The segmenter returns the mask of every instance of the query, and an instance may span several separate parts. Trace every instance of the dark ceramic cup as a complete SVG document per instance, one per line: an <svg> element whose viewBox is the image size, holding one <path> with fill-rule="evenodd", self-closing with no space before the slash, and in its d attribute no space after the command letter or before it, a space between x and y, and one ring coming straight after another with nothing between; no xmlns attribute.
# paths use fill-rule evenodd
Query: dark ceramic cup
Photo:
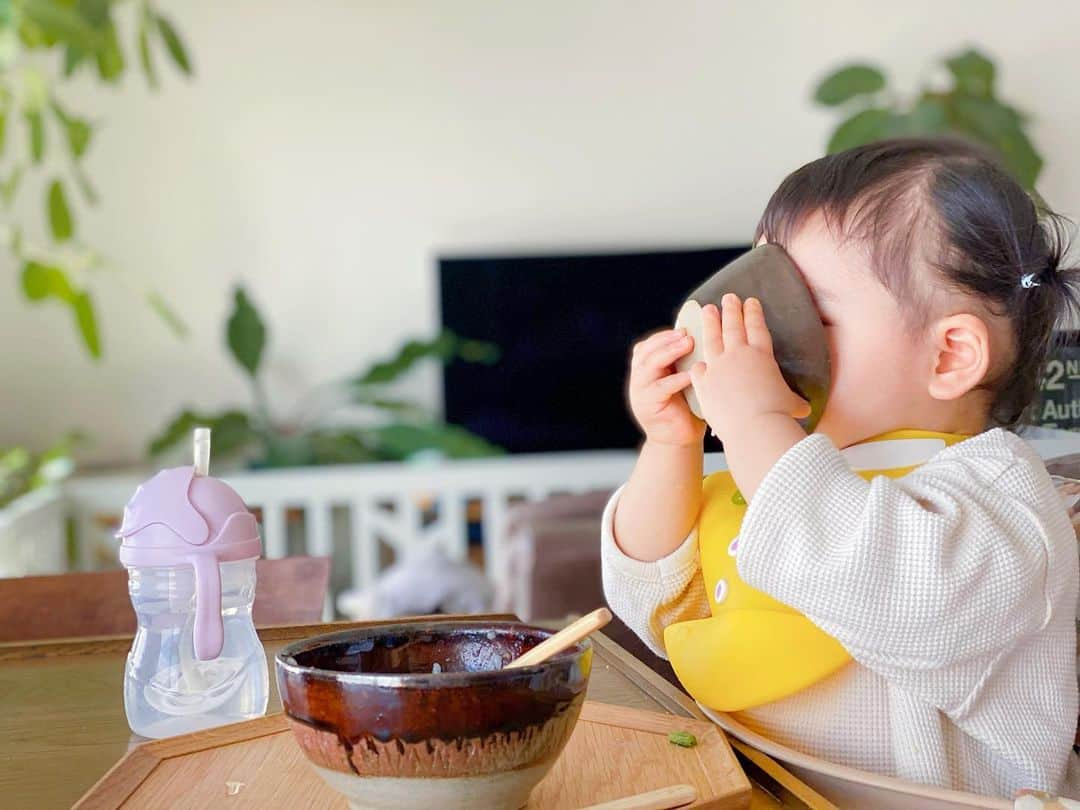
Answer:
<svg viewBox="0 0 1080 810"><path fill-rule="evenodd" d="M549 631L512 622L446 621L381 625L306 639L284 648L275 658L279 692L296 739L317 772L355 808L518 808L526 804L530 792L552 766L571 735L584 700L592 659L592 647L588 639L539 665L509 670L501 668L551 635Z"/></svg>

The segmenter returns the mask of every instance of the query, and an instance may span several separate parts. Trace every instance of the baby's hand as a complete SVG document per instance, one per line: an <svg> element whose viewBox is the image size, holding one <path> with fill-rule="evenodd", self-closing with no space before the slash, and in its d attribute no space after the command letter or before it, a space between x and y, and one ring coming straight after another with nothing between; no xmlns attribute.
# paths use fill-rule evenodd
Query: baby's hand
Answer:
<svg viewBox="0 0 1080 810"><path fill-rule="evenodd" d="M694 416L681 392L691 383L689 372L676 372L672 364L693 350L693 340L681 329L661 331L634 345L629 375L628 394L631 412L648 440L655 443L685 446L701 443L706 424Z"/></svg>
<svg viewBox="0 0 1080 810"><path fill-rule="evenodd" d="M744 305L736 295L727 293L722 300L723 314L713 304L702 308L704 363L697 363L690 371L694 388L708 424L722 442L735 431L745 430L761 415L780 413L797 419L810 415L810 405L791 390L783 378L774 356L772 342L760 301L751 297Z"/></svg>

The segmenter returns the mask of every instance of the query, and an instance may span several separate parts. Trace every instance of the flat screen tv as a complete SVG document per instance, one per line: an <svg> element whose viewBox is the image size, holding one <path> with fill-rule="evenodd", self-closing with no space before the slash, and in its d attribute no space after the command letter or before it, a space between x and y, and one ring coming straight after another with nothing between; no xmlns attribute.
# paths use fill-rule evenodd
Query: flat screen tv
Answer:
<svg viewBox="0 0 1080 810"><path fill-rule="evenodd" d="M460 336L493 342L500 348L500 358L493 366L454 362L445 367L443 382L445 417L514 453L635 448L641 440L625 403L626 372L630 349L636 340L671 323L684 298L712 273L749 249L749 245L706 249L581 255L470 257L441 258L438 262L442 325Z"/></svg>

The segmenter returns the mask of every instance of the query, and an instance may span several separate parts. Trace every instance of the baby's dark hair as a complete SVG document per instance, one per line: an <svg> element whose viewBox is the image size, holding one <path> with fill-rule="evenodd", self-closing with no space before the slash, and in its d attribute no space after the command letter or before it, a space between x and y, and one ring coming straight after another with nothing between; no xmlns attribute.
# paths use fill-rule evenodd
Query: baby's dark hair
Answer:
<svg viewBox="0 0 1080 810"><path fill-rule="evenodd" d="M1036 398L1047 356L1054 345L1055 328L1080 313L1080 269L1060 267L1068 249L1069 221L1036 203L987 150L966 141L950 138L904 138L873 143L815 160L789 175L771 197L754 236L783 246L810 215L820 212L831 230L845 240L852 239L867 247L873 272L902 306L907 327L919 335L931 324L943 289L966 295L1011 325L1011 355L979 386L990 394L989 422L1010 429L1025 419Z"/></svg>

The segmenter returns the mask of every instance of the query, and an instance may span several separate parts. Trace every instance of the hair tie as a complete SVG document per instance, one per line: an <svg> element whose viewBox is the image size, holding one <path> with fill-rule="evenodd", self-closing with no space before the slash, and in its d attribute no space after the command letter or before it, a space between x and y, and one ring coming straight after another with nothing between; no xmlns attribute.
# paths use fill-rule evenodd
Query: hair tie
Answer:
<svg viewBox="0 0 1080 810"><path fill-rule="evenodd" d="M1036 279L1036 274L1032 273L1022 275L1020 282L1021 288L1028 289L1035 287L1040 286L1041 282Z"/></svg>

